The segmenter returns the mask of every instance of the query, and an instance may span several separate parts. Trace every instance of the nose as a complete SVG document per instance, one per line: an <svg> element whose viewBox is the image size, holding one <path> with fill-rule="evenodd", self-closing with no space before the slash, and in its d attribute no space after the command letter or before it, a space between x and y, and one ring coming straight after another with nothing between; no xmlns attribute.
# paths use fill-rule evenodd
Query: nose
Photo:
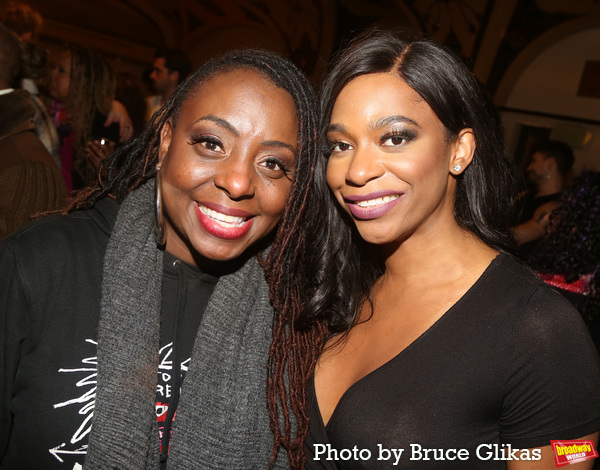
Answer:
<svg viewBox="0 0 600 470"><path fill-rule="evenodd" d="M346 180L348 184L356 186L363 186L372 180L376 179L385 173L385 169L381 164L375 152L368 149L359 147L354 152L351 158L350 164L346 173Z"/></svg>
<svg viewBox="0 0 600 470"><path fill-rule="evenodd" d="M240 200L252 198L255 193L255 179L257 175L255 170L253 158L246 157L236 158L231 154L217 169L214 179L215 186L223 191L233 200Z"/></svg>

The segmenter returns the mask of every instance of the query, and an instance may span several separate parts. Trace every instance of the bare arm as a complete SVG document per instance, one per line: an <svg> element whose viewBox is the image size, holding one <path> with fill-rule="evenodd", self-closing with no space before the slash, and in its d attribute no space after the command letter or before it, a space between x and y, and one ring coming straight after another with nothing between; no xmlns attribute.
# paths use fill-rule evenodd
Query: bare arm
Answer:
<svg viewBox="0 0 600 470"><path fill-rule="evenodd" d="M117 122L119 125L119 136L120 142L124 142L130 139L133 135L133 126L130 118L124 105L117 100L113 100L110 111L106 120L103 126L108 126L113 123Z"/></svg>
<svg viewBox="0 0 600 470"><path fill-rule="evenodd" d="M549 217L551 212L557 205L556 201L551 201L540 206L535 212L533 218L513 228L513 234L519 245L531 242L541 237L544 233L549 223Z"/></svg>

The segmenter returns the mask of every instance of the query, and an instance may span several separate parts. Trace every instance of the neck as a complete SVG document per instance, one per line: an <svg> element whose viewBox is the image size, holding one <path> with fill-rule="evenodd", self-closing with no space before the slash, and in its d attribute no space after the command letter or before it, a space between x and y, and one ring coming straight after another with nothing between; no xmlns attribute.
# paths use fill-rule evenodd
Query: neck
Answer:
<svg viewBox="0 0 600 470"><path fill-rule="evenodd" d="M543 180L539 183L537 188L536 197L540 197L549 195L557 193L561 191L563 186L562 176L559 174L555 175L549 175L549 177Z"/></svg>
<svg viewBox="0 0 600 470"><path fill-rule="evenodd" d="M397 283L405 287L430 285L436 282L448 282L474 269L484 270L498 253L483 243L478 237L460 227L455 223L449 231L431 233L425 236L414 235L392 249L384 248L386 252L385 261L385 274L386 282Z"/></svg>

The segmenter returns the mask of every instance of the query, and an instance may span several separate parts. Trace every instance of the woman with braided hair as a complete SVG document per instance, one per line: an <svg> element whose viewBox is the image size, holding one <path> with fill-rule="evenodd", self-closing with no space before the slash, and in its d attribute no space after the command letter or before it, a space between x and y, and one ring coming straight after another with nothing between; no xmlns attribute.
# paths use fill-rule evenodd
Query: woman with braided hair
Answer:
<svg viewBox="0 0 600 470"><path fill-rule="evenodd" d="M98 183L80 192L63 215L51 215L32 222L0 244L2 352L0 468L70 469L83 467L136 469L181 468L223 469L302 468L302 444L308 428L305 387L325 334L318 323L302 330L292 328L312 282L300 267L309 265L307 241L319 222L316 217L326 194L318 155L315 100L310 84L296 67L273 53L249 50L232 52L207 62L177 89L140 137L122 146L104 162Z"/></svg>
<svg viewBox="0 0 600 470"><path fill-rule="evenodd" d="M133 132L130 119L123 105L115 99L115 75L109 64L99 53L81 45L71 44L63 48L51 64L47 87L49 98L47 106L59 136L62 173L69 190L78 190L96 181L97 168L92 159L88 157L87 147L89 142L95 139L104 138L116 143L130 138ZM113 116L120 122L111 124Z"/></svg>

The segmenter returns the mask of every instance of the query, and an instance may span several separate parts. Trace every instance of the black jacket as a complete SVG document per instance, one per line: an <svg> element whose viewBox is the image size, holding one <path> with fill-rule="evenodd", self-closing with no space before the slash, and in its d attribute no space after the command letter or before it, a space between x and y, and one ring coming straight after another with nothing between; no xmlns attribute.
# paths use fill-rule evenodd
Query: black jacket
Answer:
<svg viewBox="0 0 600 470"><path fill-rule="evenodd" d="M67 216L50 216L26 225L0 243L0 347L1 363L0 394L2 402L0 408L0 469L39 468L72 469L75 462L82 461L93 409L96 378L96 332L99 308L103 257L119 207L116 202L106 198L90 210L75 212Z"/></svg>

